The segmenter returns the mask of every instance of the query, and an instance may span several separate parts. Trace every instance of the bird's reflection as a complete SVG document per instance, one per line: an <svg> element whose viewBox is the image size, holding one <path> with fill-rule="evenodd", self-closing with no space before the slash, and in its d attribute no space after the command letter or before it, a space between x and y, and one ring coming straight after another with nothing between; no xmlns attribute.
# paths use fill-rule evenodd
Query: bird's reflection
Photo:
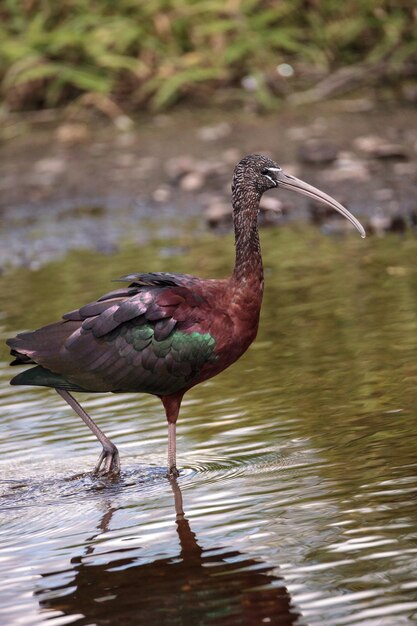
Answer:
<svg viewBox="0 0 417 626"><path fill-rule="evenodd" d="M269 624L280 626L299 624L300 613L292 606L290 595L281 578L272 573L273 568L234 549L229 548L205 549L200 546L183 512L182 496L176 480L172 479L171 483L175 498L176 526L180 547L178 554L168 558L160 558L148 563L138 563L137 557L120 557L121 549L117 550L117 558L95 564L90 558L97 546L100 535L108 530L115 509L109 506L98 526L99 531L90 541L84 555L72 560L71 578L58 588L53 583L55 573L43 575L43 584L49 580L51 584L37 592L41 609L47 619L50 609L72 617L70 624L106 626L154 625L163 626L249 626Z"/></svg>

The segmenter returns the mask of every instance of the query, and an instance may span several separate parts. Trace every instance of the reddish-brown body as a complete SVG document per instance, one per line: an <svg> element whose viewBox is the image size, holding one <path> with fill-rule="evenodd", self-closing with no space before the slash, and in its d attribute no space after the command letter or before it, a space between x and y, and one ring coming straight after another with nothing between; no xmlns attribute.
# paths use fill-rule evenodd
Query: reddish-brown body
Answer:
<svg viewBox="0 0 417 626"><path fill-rule="evenodd" d="M241 281L237 280L235 276L224 280L203 280L199 282L198 291L201 290L208 305L203 320L190 328L190 331L208 332L216 339L216 346L215 351L217 358L215 362L207 362L202 368L199 374L190 385L174 394L164 396L160 396L165 408L168 421L175 423L178 416L182 399L185 392L198 384L215 376L230 366L244 354L256 337L258 329L263 291L263 276L261 266L259 273Z"/></svg>
<svg viewBox="0 0 417 626"><path fill-rule="evenodd" d="M258 329L263 289L263 281L261 276L257 281L251 280L240 284L233 279L223 280L203 280L199 286L204 293L208 304L208 308L205 319L190 329L205 333L209 332L216 340L215 352L218 358L215 362L209 362L201 368L201 373L191 386L195 385L216 375L228 367L241 357L255 339Z"/></svg>

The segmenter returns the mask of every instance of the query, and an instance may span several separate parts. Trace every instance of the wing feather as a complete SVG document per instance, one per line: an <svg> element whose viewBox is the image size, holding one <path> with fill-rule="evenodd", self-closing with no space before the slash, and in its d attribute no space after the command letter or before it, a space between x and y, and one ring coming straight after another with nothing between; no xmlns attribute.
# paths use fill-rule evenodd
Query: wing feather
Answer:
<svg viewBox="0 0 417 626"><path fill-rule="evenodd" d="M154 328L154 333L155 339L159 342L161 342L167 338L171 333L177 324L177 320L172 317L168 317L157 321Z"/></svg>
<svg viewBox="0 0 417 626"><path fill-rule="evenodd" d="M143 391L160 395L165 395L186 387L197 375L205 363L215 358L214 350L215 340L208 344L196 330L200 320L205 320L210 310L203 292L201 281L191 276L159 273L133 274L120 279L131 282L127 287L111 291L98 299L64 315L62 320L33 332L20 334L8 342L16 359L15 363L26 364L38 364L57 375L72 388L80 388L92 391ZM52 386L53 375L43 382L47 386ZM42 381L42 372L34 379Z"/></svg>

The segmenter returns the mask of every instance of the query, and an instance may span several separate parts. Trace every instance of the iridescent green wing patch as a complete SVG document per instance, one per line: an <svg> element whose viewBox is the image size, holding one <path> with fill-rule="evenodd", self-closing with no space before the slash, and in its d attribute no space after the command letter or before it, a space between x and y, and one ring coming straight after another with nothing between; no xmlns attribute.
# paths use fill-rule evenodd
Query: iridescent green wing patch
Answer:
<svg viewBox="0 0 417 626"><path fill-rule="evenodd" d="M209 333L193 332L189 333L178 330L172 331L169 336L159 341L155 337L154 324L148 322L137 327L133 321L116 329L106 337L106 341L116 346L119 357L129 366L119 370L120 374L115 371L115 382L124 388L140 391L146 391L162 395L172 393L186 386L197 376L204 365L217 359L215 352L216 339Z"/></svg>

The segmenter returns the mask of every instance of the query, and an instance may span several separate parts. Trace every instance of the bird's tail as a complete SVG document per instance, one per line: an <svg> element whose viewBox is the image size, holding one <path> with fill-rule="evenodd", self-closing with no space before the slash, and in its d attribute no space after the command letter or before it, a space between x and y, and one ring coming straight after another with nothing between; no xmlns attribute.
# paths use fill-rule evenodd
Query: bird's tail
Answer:
<svg viewBox="0 0 417 626"><path fill-rule="evenodd" d="M54 373L40 365L38 365L22 372L15 376L10 382L11 385L26 385L51 387L57 389L63 389L69 391L78 391L82 392L87 390L65 379L62 375Z"/></svg>

